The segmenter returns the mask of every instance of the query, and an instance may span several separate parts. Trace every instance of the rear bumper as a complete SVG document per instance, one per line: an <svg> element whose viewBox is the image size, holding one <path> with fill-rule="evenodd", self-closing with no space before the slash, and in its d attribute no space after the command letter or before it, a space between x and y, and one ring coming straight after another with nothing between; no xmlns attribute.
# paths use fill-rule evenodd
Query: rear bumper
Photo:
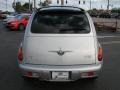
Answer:
<svg viewBox="0 0 120 90"><path fill-rule="evenodd" d="M9 26L10 29L15 30L19 27L16 26Z"/></svg>
<svg viewBox="0 0 120 90"><path fill-rule="evenodd" d="M13 30L19 29L18 28L18 26L17 25L7 24L6 26Z"/></svg>
<svg viewBox="0 0 120 90"><path fill-rule="evenodd" d="M30 72L34 73L33 74L32 76L27 76L30 77L37 78L41 80L50 81L55 81L53 80L52 80L51 76L51 72L56 71L61 71L70 72L70 79L68 80L64 80L67 81L73 81L77 80L81 78L89 78L98 76L99 73L102 67L102 64L87 65L83 65L69 66L55 66L39 65L32 65L24 64L20 64L19 66L21 70L23 75L26 76L28 75L25 73ZM94 72L94 75L92 76L81 76L85 73L87 72Z"/></svg>

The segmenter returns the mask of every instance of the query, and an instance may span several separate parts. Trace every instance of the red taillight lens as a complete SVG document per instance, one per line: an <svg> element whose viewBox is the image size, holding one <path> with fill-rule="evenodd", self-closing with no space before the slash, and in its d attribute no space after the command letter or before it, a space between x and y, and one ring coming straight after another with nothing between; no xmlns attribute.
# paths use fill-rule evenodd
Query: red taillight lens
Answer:
<svg viewBox="0 0 120 90"><path fill-rule="evenodd" d="M20 47L18 51L18 59L20 62L20 64L23 60L23 54L22 47Z"/></svg>
<svg viewBox="0 0 120 90"><path fill-rule="evenodd" d="M88 72L88 74L87 72L88 76L93 76L94 74L94 72Z"/></svg>
<svg viewBox="0 0 120 90"><path fill-rule="evenodd" d="M103 50L100 46L98 53L98 61L102 61L103 59Z"/></svg>
<svg viewBox="0 0 120 90"><path fill-rule="evenodd" d="M34 74L32 72L28 72L25 74L29 77L30 77Z"/></svg>

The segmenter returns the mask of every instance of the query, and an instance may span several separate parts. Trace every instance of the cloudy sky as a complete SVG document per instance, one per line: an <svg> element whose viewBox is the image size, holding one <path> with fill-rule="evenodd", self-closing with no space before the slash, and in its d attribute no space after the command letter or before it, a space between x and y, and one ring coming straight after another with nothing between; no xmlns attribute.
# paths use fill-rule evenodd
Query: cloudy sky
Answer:
<svg viewBox="0 0 120 90"><path fill-rule="evenodd" d="M90 7L90 0L80 0L81 2L80 6L79 3L78 5L79 0L68 0L67 6L68 5L77 6L85 9L89 9ZM9 11L13 11L12 4L14 0L4 0L0 0L0 10L6 10L7 9ZM101 8L106 9L107 7L107 1L109 0L91 0L92 2L92 8L96 8L101 9ZM110 0L110 8L115 7L120 7L120 0ZM17 0L15 1L20 1L22 3L28 2L30 0ZM58 5L56 4L57 0L51 0L53 1L52 5ZM84 3L83 5L83 1L86 1L85 5ZM35 0L38 2L40 1L40 0ZM30 1L33 2L33 0ZM45 0L41 0L41 1L43 1ZM7 4L7 8L6 5L6 3ZM7 1L7 3L5 2Z"/></svg>

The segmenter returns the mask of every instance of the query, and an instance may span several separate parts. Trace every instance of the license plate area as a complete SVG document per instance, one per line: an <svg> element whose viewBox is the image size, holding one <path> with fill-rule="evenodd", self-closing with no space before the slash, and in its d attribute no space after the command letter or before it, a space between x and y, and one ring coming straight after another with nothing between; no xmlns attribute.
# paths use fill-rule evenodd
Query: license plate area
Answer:
<svg viewBox="0 0 120 90"><path fill-rule="evenodd" d="M51 71L52 80L69 80L69 76L70 76L69 72L65 71L53 71L52 73Z"/></svg>

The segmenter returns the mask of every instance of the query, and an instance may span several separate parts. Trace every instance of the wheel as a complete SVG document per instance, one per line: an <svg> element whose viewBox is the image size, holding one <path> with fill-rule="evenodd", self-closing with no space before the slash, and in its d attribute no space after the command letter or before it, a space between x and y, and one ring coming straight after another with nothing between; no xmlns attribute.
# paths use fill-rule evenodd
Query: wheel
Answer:
<svg viewBox="0 0 120 90"><path fill-rule="evenodd" d="M25 28L23 24L20 24L18 28L20 32L21 31L25 29Z"/></svg>

